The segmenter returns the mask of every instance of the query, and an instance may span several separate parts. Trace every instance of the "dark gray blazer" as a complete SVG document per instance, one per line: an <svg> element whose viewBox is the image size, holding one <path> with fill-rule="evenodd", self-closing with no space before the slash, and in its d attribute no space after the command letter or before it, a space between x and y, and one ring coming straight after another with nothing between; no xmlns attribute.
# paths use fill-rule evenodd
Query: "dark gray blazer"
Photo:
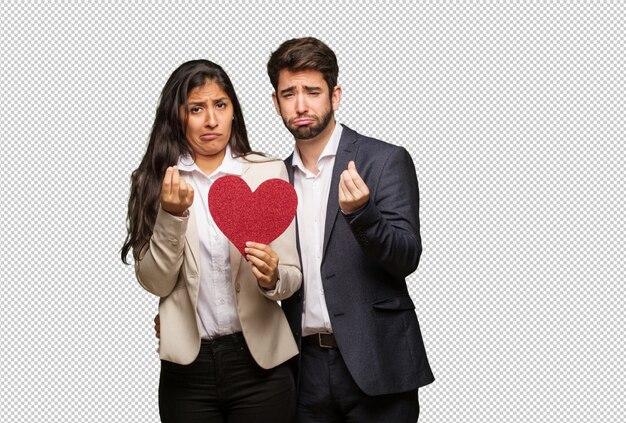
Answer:
<svg viewBox="0 0 626 423"><path fill-rule="evenodd" d="M363 136L344 126L334 165L326 216L323 257L320 270L333 331L343 358L355 382L367 395L381 395L408 391L427 384L434 380L426 355L414 305L408 293L405 277L416 270L421 253L421 243L418 211L419 207L417 179L413 162L408 152L403 148ZM340 211L338 201L339 176L350 160L354 160L358 171L370 189L370 200L364 208L351 216L344 216ZM303 291L302 287L299 292L281 303L298 344L300 345ZM294 172L291 156L285 160L292 184Z"/></svg>

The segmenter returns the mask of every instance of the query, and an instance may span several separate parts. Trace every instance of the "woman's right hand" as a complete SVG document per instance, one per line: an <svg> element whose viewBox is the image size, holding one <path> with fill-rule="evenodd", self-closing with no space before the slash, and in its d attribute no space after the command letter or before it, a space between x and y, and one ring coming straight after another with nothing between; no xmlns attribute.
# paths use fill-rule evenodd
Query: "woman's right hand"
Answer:
<svg viewBox="0 0 626 423"><path fill-rule="evenodd" d="M163 210L175 216L183 216L186 211L193 203L194 191L191 185L187 184L184 178L181 177L176 166L167 168L163 181L160 199Z"/></svg>

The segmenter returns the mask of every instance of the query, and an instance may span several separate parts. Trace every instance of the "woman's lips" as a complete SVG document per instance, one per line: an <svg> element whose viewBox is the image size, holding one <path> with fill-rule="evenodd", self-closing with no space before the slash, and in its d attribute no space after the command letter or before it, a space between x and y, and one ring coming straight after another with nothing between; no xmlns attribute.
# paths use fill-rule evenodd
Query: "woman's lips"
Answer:
<svg viewBox="0 0 626 423"><path fill-rule="evenodd" d="M222 134L216 133L208 133L200 136L200 139L203 141L210 141L215 139L219 137Z"/></svg>

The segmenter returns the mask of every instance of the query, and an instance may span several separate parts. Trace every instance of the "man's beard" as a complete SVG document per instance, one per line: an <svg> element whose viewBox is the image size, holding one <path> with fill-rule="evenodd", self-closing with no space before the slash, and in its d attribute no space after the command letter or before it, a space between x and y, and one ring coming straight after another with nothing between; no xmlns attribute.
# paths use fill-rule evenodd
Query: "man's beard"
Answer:
<svg viewBox="0 0 626 423"><path fill-rule="evenodd" d="M284 117L283 119L284 125L291 133L296 139L301 140L311 139L316 137L327 127L331 120L333 115L332 109L331 107L326 114L322 115L321 120L317 125L299 126L291 126ZM305 117L314 118L317 122L317 117L307 116Z"/></svg>

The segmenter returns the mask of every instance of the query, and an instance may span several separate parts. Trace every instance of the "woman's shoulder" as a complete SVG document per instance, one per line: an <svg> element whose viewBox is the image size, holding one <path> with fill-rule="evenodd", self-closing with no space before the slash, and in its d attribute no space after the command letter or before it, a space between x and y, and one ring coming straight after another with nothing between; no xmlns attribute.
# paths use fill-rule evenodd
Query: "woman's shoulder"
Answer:
<svg viewBox="0 0 626 423"><path fill-rule="evenodd" d="M286 177L286 170L284 162L280 159L255 153L252 153L238 158L238 160L247 165L249 170L255 173L260 173L268 177Z"/></svg>
<svg viewBox="0 0 626 423"><path fill-rule="evenodd" d="M237 159L241 162L248 165L256 167L279 168L284 167L284 162L280 159L256 153L251 153L244 156L241 156Z"/></svg>
<svg viewBox="0 0 626 423"><path fill-rule="evenodd" d="M239 161L250 163L260 163L279 162L283 160L281 160L264 154L252 152L245 155L237 157Z"/></svg>

